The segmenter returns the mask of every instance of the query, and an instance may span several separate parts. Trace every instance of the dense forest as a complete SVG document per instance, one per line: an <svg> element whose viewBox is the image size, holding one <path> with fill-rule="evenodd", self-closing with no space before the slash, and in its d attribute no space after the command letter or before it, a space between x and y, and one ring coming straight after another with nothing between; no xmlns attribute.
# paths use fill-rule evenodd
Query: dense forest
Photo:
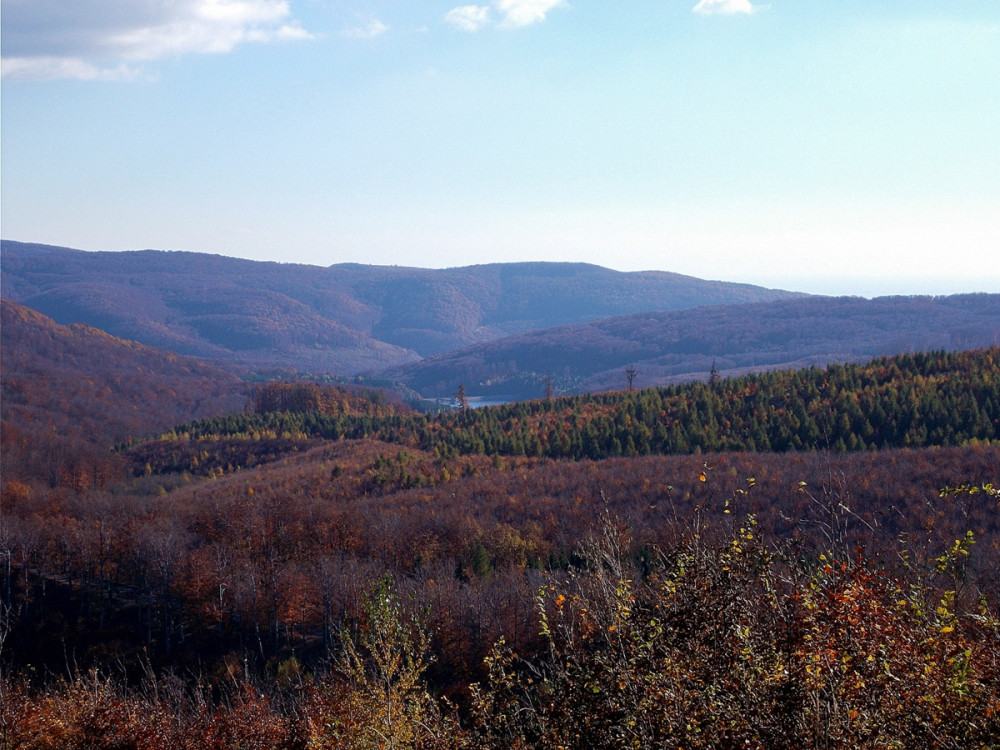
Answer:
<svg viewBox="0 0 1000 750"><path fill-rule="evenodd" d="M499 469L486 456L444 460L368 440L325 444L264 467L181 484L170 492L85 494L6 486L4 544L9 553L3 727L14 747L493 747L729 746L730 741L756 747L889 747L902 736L906 747L990 747L998 728L998 497L981 479L995 474L1000 453L994 446L833 454L656 456L573 462L521 458ZM397 466L441 472L435 487L391 487L376 478ZM966 486L942 493L952 480Z"/></svg>
<svg viewBox="0 0 1000 750"><path fill-rule="evenodd" d="M0 301L0 372L2 376L2 397L0 401L0 471L5 481L43 480L49 484L105 485L121 471L121 458L107 449L115 442L169 428L179 422L236 411L245 405L249 388L237 375L201 361L114 338L101 331L83 325L61 326L31 309L5 299Z"/></svg>
<svg viewBox="0 0 1000 750"><path fill-rule="evenodd" d="M137 349L124 366L151 385L119 403L105 373L57 381L28 377L4 349L4 473L0 499L0 747L55 748L625 748L995 747L1000 733L1000 445L1000 351L926 352L854 364L709 379L704 383L544 399L496 407L420 415L382 391L307 383L239 383L175 357L175 380L156 380L155 352ZM29 460L33 420L54 426L46 446L58 445L60 411L94 418L54 462ZM127 418L100 427L96 414L144 402L153 416L178 403L182 427L151 418L145 440ZM86 330L55 327L47 355L32 365L49 379ZM88 474L64 470L81 446L105 468ZM67 405L44 399L42 382L64 382ZM107 365L80 354L70 360L78 374Z"/></svg>
<svg viewBox="0 0 1000 750"><path fill-rule="evenodd" d="M159 439L131 447L132 466L149 464L157 470L195 470L189 456L224 439L235 445L284 438L337 440L370 438L417 448L442 456L480 454L497 457L520 456L574 459L725 451L854 450L956 445L997 440L1000 423L1000 349L957 353L934 352L883 358L867 363L774 372L723 379L714 375L705 383L691 383L669 387L543 399L480 409L461 408L451 413L378 416L325 411L316 408L275 410L261 407L242 413L217 417L177 427ZM284 385L282 393L294 391L318 393L317 386Z"/></svg>

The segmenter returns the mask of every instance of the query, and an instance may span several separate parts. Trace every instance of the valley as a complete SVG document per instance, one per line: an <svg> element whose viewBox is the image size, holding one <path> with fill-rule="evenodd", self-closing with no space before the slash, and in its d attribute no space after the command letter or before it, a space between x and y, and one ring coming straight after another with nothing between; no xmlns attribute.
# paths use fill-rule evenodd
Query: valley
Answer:
<svg viewBox="0 0 1000 750"><path fill-rule="evenodd" d="M130 256L114 283L60 279L33 254L70 252L5 246L3 259L0 532L0 736L11 747L369 747L389 736L396 747L549 747L585 735L587 746L618 747L617 730L631 722L641 746L720 747L734 740L791 748L817 742L816 721L843 746L863 746L876 736L928 747L988 747L999 728L1000 481L1000 367L998 295L863 300L796 296L554 323L538 331L539 309L510 313L513 297L497 296L494 327L486 334L480 317L444 337L413 338L376 322L374 308L340 302L372 319L314 342L316 312L275 313L259 279L293 270L283 301L318 283L315 269L260 269L248 262L194 258L194 267L218 262L212 288L193 276L155 283L143 274L183 268L161 254ZM465 279L516 275L518 284L582 285L595 268L462 269ZM474 397L515 396L505 404L450 403L459 386ZM128 304L119 304L126 277L139 290ZM96 327L101 322L142 340L120 338ZM53 319L7 295L57 312ZM343 372L308 369L337 360ZM439 310L462 307L446 293ZM428 305L415 290L405 305Z"/></svg>

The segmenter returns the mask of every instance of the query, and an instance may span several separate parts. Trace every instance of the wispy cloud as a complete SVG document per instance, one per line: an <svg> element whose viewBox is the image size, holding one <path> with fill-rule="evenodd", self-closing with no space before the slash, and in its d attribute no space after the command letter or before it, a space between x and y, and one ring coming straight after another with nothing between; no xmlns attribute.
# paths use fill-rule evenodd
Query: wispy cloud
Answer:
<svg viewBox="0 0 1000 750"><path fill-rule="evenodd" d="M376 18L367 19L367 20L360 25L346 28L342 32L344 36L357 39L372 39L381 35L388 31L388 26Z"/></svg>
<svg viewBox="0 0 1000 750"><path fill-rule="evenodd" d="M700 0L694 8L692 12L705 15L711 15L720 14L725 15L753 13L759 7L746 0Z"/></svg>
<svg viewBox="0 0 1000 750"><path fill-rule="evenodd" d="M287 0L120 0L4 0L3 19L3 78L49 80L63 78L86 80L126 80L141 75L142 63L177 55L228 52L242 44L308 39L313 37L292 16Z"/></svg>
<svg viewBox="0 0 1000 750"><path fill-rule="evenodd" d="M566 5L565 0L495 0L491 5L467 5L455 7L444 16L444 21L462 31L473 32L494 24L504 29L520 28L544 21L549 11L557 7ZM497 14L499 20L494 22L493 11Z"/></svg>
<svg viewBox="0 0 1000 750"><path fill-rule="evenodd" d="M465 5L451 9L444 17L445 22L462 31L469 32L475 32L489 25L492 20L489 6Z"/></svg>
<svg viewBox="0 0 1000 750"><path fill-rule="evenodd" d="M14 80L46 80L73 79L87 81L130 81L145 77L142 68L122 63L115 67L102 67L77 58L45 56L33 57L4 57L2 61L2 76Z"/></svg>

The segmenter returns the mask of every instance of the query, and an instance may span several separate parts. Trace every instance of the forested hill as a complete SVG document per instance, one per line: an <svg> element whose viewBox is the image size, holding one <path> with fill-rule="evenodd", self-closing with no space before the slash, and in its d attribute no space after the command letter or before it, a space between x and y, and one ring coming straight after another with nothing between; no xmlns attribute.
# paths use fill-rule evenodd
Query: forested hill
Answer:
<svg viewBox="0 0 1000 750"><path fill-rule="evenodd" d="M3 334L0 340L4 419L21 412L29 412L30 421L53 427L61 434L84 434L97 443L111 444L130 435L139 436L186 420L244 409L250 386L233 374L192 357L185 357L111 336L86 325L63 326L30 309L9 300L0 300Z"/></svg>
<svg viewBox="0 0 1000 750"><path fill-rule="evenodd" d="M812 297L735 306L704 307L680 311L650 312L537 331L469 347L389 370L386 374L429 396L448 396L462 383L469 394L504 395L513 398L536 398L544 394L548 379L558 393L595 392L625 387L625 368L635 367L635 386L661 385L686 380L707 378L713 366L723 375L782 368L798 368L835 362L863 361L878 356L935 349L958 350L1000 345L1000 294L973 294L942 297L885 297L876 299Z"/></svg>
<svg viewBox="0 0 1000 750"><path fill-rule="evenodd" d="M331 440L369 438L434 452L445 457L461 454L591 459L619 456L729 451L854 450L960 445L1000 439L1000 348L957 353L935 352L881 358L864 365L854 364L764 373L660 388L546 399L440 415L380 418L298 412L269 412L221 417L180 427L159 439L131 448L133 466L158 470L195 471L188 458L205 441L217 447L221 438L251 443L276 437Z"/></svg>
<svg viewBox="0 0 1000 750"><path fill-rule="evenodd" d="M247 402L248 386L233 374L200 361L120 339L84 325L62 326L31 309L5 299L0 301L2 332L0 341L0 413L2 420L2 473L5 481L25 476L43 476L55 484L63 474L107 472L107 451L116 441L160 431L176 423L242 409Z"/></svg>
<svg viewBox="0 0 1000 750"><path fill-rule="evenodd" d="M372 370L511 334L628 313L780 299L801 295L743 284L710 281L664 272L622 273L587 264L555 263L492 264L440 270L348 264L327 267L261 262L186 252L88 252L4 240L0 245L3 269L1 295L46 314L59 323L86 323L120 337L171 350L259 367L263 365L346 374Z"/></svg>

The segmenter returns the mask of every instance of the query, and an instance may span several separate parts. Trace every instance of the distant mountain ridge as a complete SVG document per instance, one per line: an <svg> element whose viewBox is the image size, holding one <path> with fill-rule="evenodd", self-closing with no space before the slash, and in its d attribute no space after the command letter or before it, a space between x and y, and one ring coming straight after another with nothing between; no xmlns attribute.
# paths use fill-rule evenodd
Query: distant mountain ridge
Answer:
<svg viewBox="0 0 1000 750"><path fill-rule="evenodd" d="M558 392L575 393L625 388L625 367L634 366L636 388L708 377L713 364L721 375L867 360L878 356L942 349L950 351L1000 346L1000 294L973 294L942 297L887 297L871 299L848 297L814 297L732 306L714 306L675 311L641 313L526 333L441 354L419 362L389 369L384 374L430 396L447 396L462 382L468 393L526 398L541 398L546 378L552 378Z"/></svg>
<svg viewBox="0 0 1000 750"><path fill-rule="evenodd" d="M870 359L877 356L936 349L957 350L1000 345L1000 295L980 294L933 297L839 298L812 296L659 272L622 273L583 263L492 264L441 270L347 264L323 267L253 261L195 253L152 251L94 253L3 240L1 296L38 311L61 324L83 323L118 337L239 368L353 375L377 375L404 384L427 397L450 396L462 383L469 395L538 398L550 385L559 394L624 388L626 366L636 368L635 387L706 378L713 365L721 375Z"/></svg>
<svg viewBox="0 0 1000 750"><path fill-rule="evenodd" d="M244 260L207 254L162 251L92 252L5 240L0 245L3 271L0 293L64 324L80 322L140 343L249 367L284 367L307 371L353 374L399 365L460 347L534 330L651 310L677 310L701 305L742 304L804 296L797 293L655 271L623 273L583 263L533 263L491 264L441 270L344 264L325 267Z"/></svg>

